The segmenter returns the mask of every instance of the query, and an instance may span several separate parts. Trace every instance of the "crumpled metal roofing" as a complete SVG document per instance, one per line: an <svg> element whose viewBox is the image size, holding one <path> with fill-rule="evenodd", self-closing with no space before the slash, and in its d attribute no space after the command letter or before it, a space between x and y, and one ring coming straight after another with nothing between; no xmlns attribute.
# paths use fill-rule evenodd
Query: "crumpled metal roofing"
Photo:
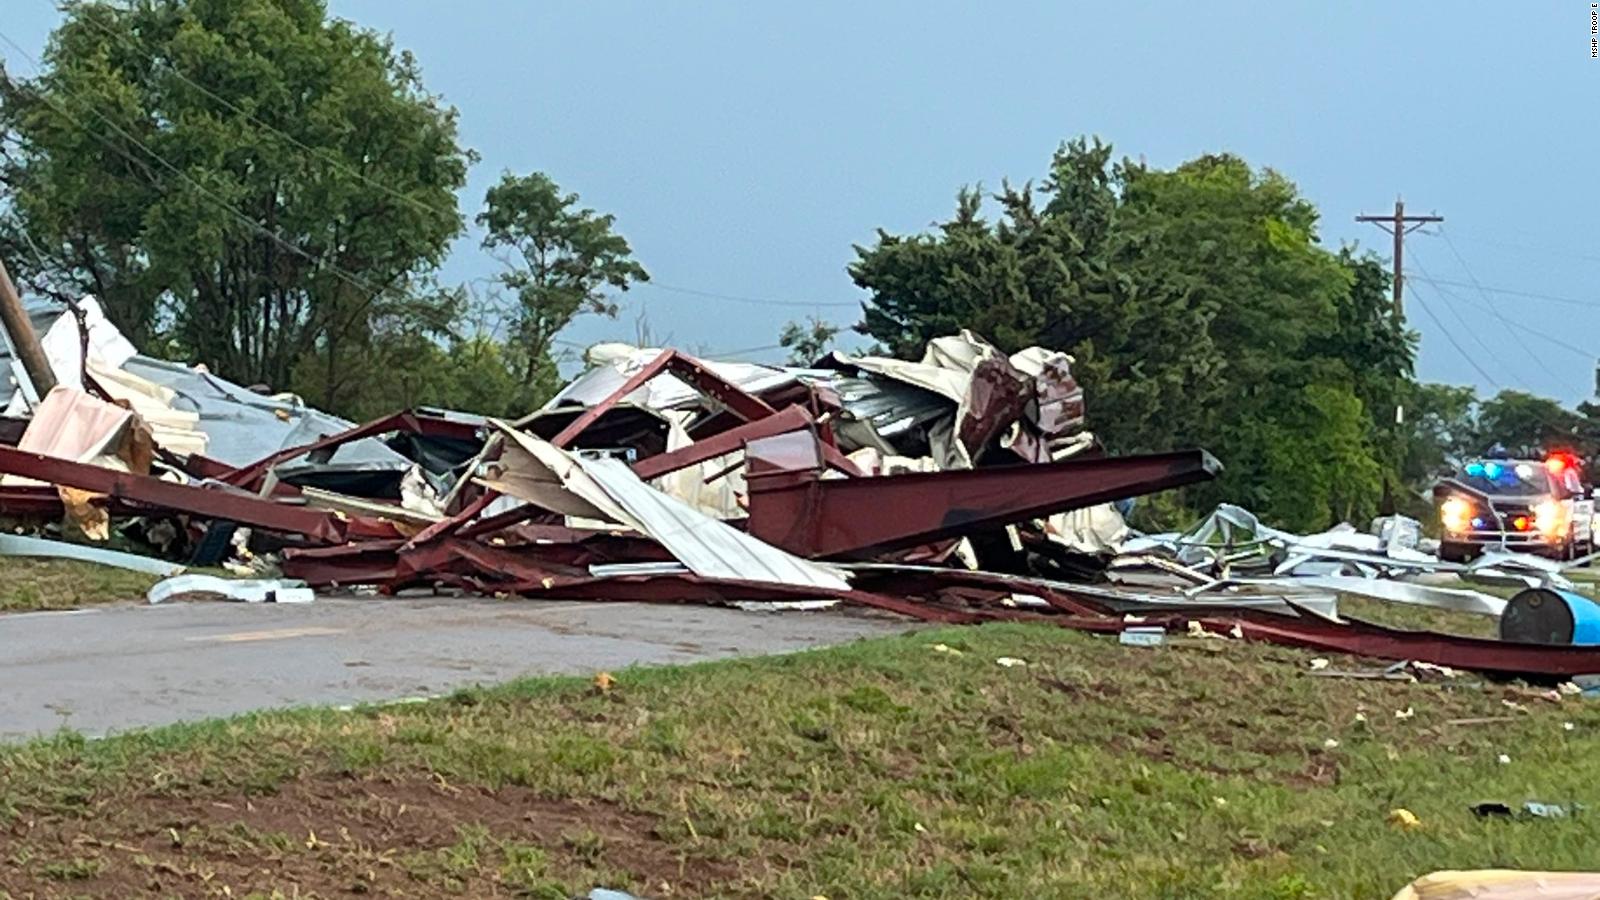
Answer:
<svg viewBox="0 0 1600 900"><path fill-rule="evenodd" d="M104 362L176 392L173 407L199 414L198 430L208 435L206 456L229 465L242 466L289 446L300 445L352 427L352 422L300 404L264 396L209 372L139 354L120 353ZM325 465L299 459L279 469L281 477L290 478L304 472L349 469L404 471L413 463L374 438L342 445ZM32 297L25 306L37 331L43 335L66 312L63 306ZM17 386L8 379L0 380L0 396L8 403ZM0 363L9 371L11 356L0 343ZM86 306L93 305L93 298L83 298ZM102 327L115 331L108 321Z"/></svg>

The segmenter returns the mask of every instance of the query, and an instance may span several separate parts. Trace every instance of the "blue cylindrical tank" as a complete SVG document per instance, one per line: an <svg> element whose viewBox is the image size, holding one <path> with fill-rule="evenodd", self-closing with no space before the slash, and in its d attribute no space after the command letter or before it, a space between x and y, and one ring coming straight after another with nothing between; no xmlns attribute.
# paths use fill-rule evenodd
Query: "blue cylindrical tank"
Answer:
<svg viewBox="0 0 1600 900"><path fill-rule="evenodd" d="M1569 591L1545 588L1531 588L1520 592L1509 600L1500 620L1500 636L1502 640L1523 643L1569 645L1600 645L1600 604L1582 595Z"/></svg>

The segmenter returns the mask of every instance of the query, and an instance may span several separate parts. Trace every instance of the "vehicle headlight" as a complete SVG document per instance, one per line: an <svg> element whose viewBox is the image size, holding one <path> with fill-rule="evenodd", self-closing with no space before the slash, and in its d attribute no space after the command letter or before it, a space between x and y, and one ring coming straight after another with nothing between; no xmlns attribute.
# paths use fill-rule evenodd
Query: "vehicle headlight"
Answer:
<svg viewBox="0 0 1600 900"><path fill-rule="evenodd" d="M1557 537L1565 530L1567 522L1567 513L1564 505L1552 499L1548 499L1539 502L1533 508L1535 525L1540 532L1548 537Z"/></svg>
<svg viewBox="0 0 1600 900"><path fill-rule="evenodd" d="M1459 497L1450 497L1443 502L1440 507L1441 521L1446 530L1453 533L1465 532L1469 530L1473 513L1473 505L1468 501Z"/></svg>

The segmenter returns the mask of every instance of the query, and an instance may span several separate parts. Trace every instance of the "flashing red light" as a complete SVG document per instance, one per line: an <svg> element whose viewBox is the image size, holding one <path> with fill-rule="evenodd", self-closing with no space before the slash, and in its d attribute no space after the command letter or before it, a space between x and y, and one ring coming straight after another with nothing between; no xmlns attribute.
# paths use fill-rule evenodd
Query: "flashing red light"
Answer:
<svg viewBox="0 0 1600 900"><path fill-rule="evenodd" d="M1530 519L1526 516L1518 516L1512 519L1513 528L1519 531L1523 531L1527 530L1530 524Z"/></svg>
<svg viewBox="0 0 1600 900"><path fill-rule="evenodd" d="M1558 475L1569 469L1576 469L1578 465L1578 460L1572 453L1560 452L1549 455L1545 462L1548 471Z"/></svg>

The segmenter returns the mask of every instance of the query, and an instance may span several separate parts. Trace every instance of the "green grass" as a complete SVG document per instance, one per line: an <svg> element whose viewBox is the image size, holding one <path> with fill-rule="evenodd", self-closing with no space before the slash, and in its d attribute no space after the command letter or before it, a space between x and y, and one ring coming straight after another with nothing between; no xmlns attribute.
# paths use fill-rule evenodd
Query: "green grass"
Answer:
<svg viewBox="0 0 1600 900"><path fill-rule="evenodd" d="M6 557L3 562L5 575L0 580L0 612L9 612L74 609L92 605L142 599L149 587L159 581L158 577L91 563L70 560Z"/></svg>
<svg viewBox="0 0 1600 900"><path fill-rule="evenodd" d="M1580 699L1546 700L1527 688L1481 683L1403 684L1308 677L1309 654L1233 641L1183 642L1146 650L1046 626L1000 625L932 631L782 657L620 672L608 693L584 679L535 679L416 705L263 714L90 741L70 734L0 751L0 893L107 896L131 893L323 896L344 894L568 897L602 883L652 896L895 897L1384 897L1423 872L1450 867L1592 868L1600 836L1600 704ZM1480 821L1468 809L1474 801L1586 803L1596 811L1561 821ZM1403 831L1385 821L1400 806L1420 816L1421 828ZM1027 659L1027 667L998 667L1000 655Z"/></svg>

